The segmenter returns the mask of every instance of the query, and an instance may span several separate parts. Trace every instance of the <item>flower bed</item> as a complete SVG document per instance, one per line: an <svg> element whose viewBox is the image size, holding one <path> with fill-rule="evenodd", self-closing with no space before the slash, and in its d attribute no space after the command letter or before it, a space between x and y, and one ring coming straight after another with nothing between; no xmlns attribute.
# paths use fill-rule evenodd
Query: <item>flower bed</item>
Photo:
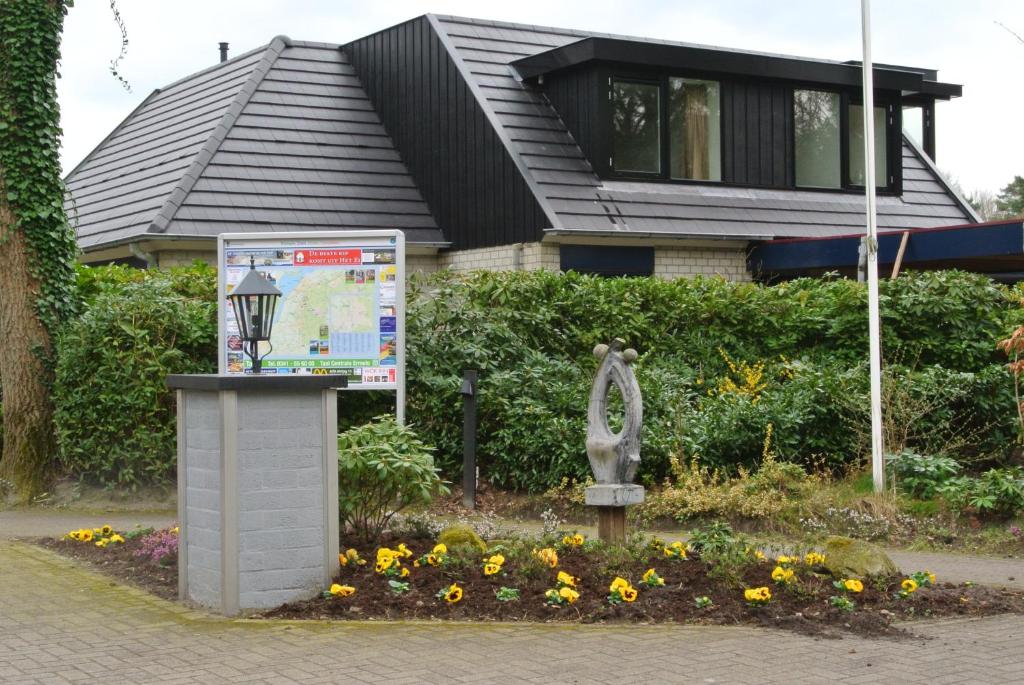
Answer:
<svg viewBox="0 0 1024 685"><path fill-rule="evenodd" d="M925 570L886 579L834 578L824 572L825 558L816 552L770 558L739 540L704 539L701 552L682 542L636 539L617 549L570 533L560 537L526 538L492 541L485 552L469 544L451 548L426 537L384 538L380 547L343 546L341 573L319 598L291 603L259 615L264 618L377 620L414 619L492 621L748 624L784 628L818 636L851 632L872 636L900 634L899 619L1024 612L1024 595L1015 591L946 582ZM103 535L103 527L85 534L44 541L43 545L92 564L96 569L168 599L177 596L176 530L120 532L124 542L95 543L118 534Z"/></svg>
<svg viewBox="0 0 1024 685"><path fill-rule="evenodd" d="M744 558L724 559L731 554L708 551L705 558L683 545L657 541L616 549L567 535L561 542L541 546L538 540L518 540L493 543L486 553L438 547L432 539L391 539L380 549L349 549L335 586L346 590L287 605L261 615L268 618L367 619L444 619L490 621L627 622L665 622L719 624L753 624L782 627L812 634L852 631L870 635L898 634L895 619L960 615L978 615L1024 611L1022 594L992 588L942 583L928 572L882 580L836 579L823 572L821 554L767 559L761 552L742 550Z"/></svg>
<svg viewBox="0 0 1024 685"><path fill-rule="evenodd" d="M61 539L44 539L40 541L43 546L87 563L94 569L166 599L176 599L178 594L177 553L178 528L155 530L151 528L137 528L126 531L116 531L106 524L96 528L84 528L71 531Z"/></svg>

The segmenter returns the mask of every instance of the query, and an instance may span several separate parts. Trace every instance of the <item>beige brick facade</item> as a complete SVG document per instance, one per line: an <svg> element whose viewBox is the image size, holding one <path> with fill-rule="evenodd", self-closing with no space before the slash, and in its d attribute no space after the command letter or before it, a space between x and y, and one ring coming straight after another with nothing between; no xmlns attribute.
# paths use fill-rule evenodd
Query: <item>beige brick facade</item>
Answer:
<svg viewBox="0 0 1024 685"><path fill-rule="evenodd" d="M526 271L543 269L558 270L560 266L559 249L557 245L545 244L536 242L448 252L439 255L440 268L449 268L455 271L484 270L505 271L522 270Z"/></svg>
<svg viewBox="0 0 1024 685"><path fill-rule="evenodd" d="M677 247L660 247L655 247L655 275L667 279L683 278L699 275L719 275L731 281L752 281L746 265L746 250L741 248Z"/></svg>
<svg viewBox="0 0 1024 685"><path fill-rule="evenodd" d="M187 266L198 260L215 266L217 254L215 250L163 250L156 253L157 265L161 268L166 268L180 266Z"/></svg>
<svg viewBox="0 0 1024 685"><path fill-rule="evenodd" d="M408 254L406 260L407 272L429 274L445 268L455 271L485 270L504 271L522 270L529 271L542 269L557 271L560 267L559 245L535 242L432 254ZM655 276L670 279L700 275L719 275L731 281L750 281L751 277L746 267L746 250L738 247L689 247L655 246ZM162 250L157 253L159 267L185 266L196 260L215 263L216 252L200 250Z"/></svg>
<svg viewBox="0 0 1024 685"><path fill-rule="evenodd" d="M408 274L418 273L429 274L436 272L440 269L438 255L434 254L406 254L406 270Z"/></svg>

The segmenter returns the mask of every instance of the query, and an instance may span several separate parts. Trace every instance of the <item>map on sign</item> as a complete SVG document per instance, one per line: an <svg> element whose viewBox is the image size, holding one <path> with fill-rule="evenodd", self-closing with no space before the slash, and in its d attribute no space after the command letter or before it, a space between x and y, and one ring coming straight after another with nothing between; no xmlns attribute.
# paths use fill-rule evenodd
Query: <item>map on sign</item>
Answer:
<svg viewBox="0 0 1024 685"><path fill-rule="evenodd" d="M264 373L289 374L345 374L350 388L395 388L400 378L400 320L404 312L404 297L400 273L405 251L399 231L304 236L281 234L271 237L227 234L221 237L222 310L221 321L221 373L251 373L251 362L242 352L242 342L228 297L250 268L250 262L282 292L275 311L270 344L261 347Z"/></svg>

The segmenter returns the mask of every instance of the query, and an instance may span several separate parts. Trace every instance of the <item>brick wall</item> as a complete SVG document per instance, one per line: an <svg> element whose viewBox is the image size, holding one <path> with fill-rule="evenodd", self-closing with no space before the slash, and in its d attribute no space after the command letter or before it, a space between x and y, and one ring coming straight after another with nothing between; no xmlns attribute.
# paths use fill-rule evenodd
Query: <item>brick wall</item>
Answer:
<svg viewBox="0 0 1024 685"><path fill-rule="evenodd" d="M314 594L322 588L325 544L323 488L323 478L338 476L322 473L322 397L316 392L297 393L279 392L272 393L238 392L238 399L239 594L240 606L248 608L272 607Z"/></svg>
<svg viewBox="0 0 1024 685"><path fill-rule="evenodd" d="M719 275L731 281L748 281L752 280L746 266L746 250L742 248L713 248L697 247L679 248L659 246L655 248L655 275L667 279L671 279L701 275Z"/></svg>
<svg viewBox="0 0 1024 685"><path fill-rule="evenodd" d="M190 598L204 606L219 606L221 601L221 511L220 408L217 392L189 392L187 400L186 418L187 424L185 451L186 455L187 549L187 570Z"/></svg>
<svg viewBox="0 0 1024 685"><path fill-rule="evenodd" d="M217 254L215 249L211 250L165 250L158 252L156 256L159 268L166 268L178 266L188 266L194 261L198 260L213 265L216 263L216 258Z"/></svg>
<svg viewBox="0 0 1024 685"><path fill-rule="evenodd" d="M412 254L406 256L407 272L430 274L446 267L456 271L485 270L522 270L527 271L543 269L557 271L560 267L559 245L536 242L440 253L436 255ZM670 279L698 275L720 275L729 280L746 281L752 280L746 268L746 252L743 248L677 247L657 246L655 250L655 275ZM217 255L209 251L172 251L159 252L158 259L160 267L187 265L197 259L214 264Z"/></svg>
<svg viewBox="0 0 1024 685"><path fill-rule="evenodd" d="M557 245L538 243L525 243L485 248L447 252L440 255L439 261L441 268L449 268L455 271L484 270L502 271L519 270L529 271L542 269L558 270L560 265L559 250Z"/></svg>
<svg viewBox="0 0 1024 685"><path fill-rule="evenodd" d="M406 254L406 270L407 274L419 273L428 274L436 272L440 269L438 255Z"/></svg>

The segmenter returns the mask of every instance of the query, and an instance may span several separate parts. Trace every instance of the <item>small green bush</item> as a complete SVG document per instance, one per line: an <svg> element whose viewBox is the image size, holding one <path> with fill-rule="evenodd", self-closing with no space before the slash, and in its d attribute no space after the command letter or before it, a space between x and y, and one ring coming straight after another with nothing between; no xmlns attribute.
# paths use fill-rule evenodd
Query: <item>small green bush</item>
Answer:
<svg viewBox="0 0 1024 685"><path fill-rule="evenodd" d="M927 500L934 498L942 486L960 473L961 467L957 461L949 457L922 455L909 450L904 451L889 458L895 478L898 487L908 494Z"/></svg>
<svg viewBox="0 0 1024 685"><path fill-rule="evenodd" d="M962 476L949 479L936 490L952 505L959 509L972 508L982 515L997 518L1011 518L1024 512L1024 467L1008 467L988 470L977 477Z"/></svg>
<svg viewBox="0 0 1024 685"><path fill-rule="evenodd" d="M469 525L454 525L443 529L436 540L440 543L445 544L449 551L454 553L458 549L463 549L464 553L469 554L475 559L487 551L487 545Z"/></svg>
<svg viewBox="0 0 1024 685"><path fill-rule="evenodd" d="M441 480L435 467L431 448L422 441L410 427L398 425L393 417L381 416L371 423L342 432L338 438L339 460L339 512L341 524L349 527L366 542L377 540L393 516L406 507L415 503L428 504L435 492L447 493L448 489Z"/></svg>
<svg viewBox="0 0 1024 685"><path fill-rule="evenodd" d="M172 479L175 469L175 409L173 396L164 385L168 373L204 373L213 371L216 338L215 309L211 302L179 295L169 281L153 276L144 281L125 283L109 290L101 289L84 312L59 337L54 395L56 428L60 460L67 472L103 485L133 487L143 484L160 484Z"/></svg>

